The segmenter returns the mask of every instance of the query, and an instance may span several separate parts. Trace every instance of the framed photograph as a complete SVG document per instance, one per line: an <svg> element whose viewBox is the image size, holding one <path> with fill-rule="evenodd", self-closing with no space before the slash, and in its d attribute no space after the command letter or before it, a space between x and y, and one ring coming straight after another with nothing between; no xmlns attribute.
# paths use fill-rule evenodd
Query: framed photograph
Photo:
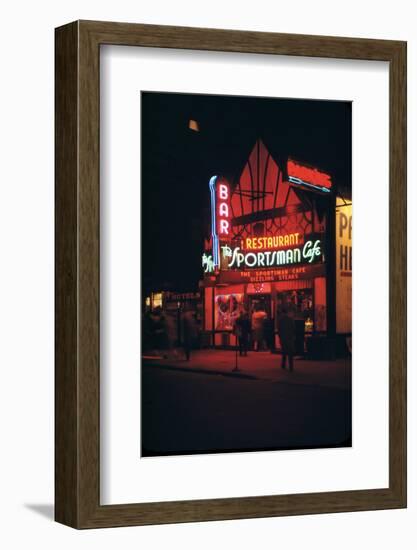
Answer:
<svg viewBox="0 0 417 550"><path fill-rule="evenodd" d="M56 520L76 529L399 508L406 507L406 42L85 21L77 21L56 29Z"/></svg>

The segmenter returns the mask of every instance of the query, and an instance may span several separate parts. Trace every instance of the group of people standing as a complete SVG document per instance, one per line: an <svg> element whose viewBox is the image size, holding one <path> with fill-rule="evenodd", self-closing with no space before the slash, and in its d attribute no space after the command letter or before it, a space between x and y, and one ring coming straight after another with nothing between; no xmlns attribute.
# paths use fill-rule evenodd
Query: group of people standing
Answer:
<svg viewBox="0 0 417 550"><path fill-rule="evenodd" d="M160 306L146 313L143 320L144 328L143 326L144 341L143 345L144 349L160 352L165 357L172 355L177 356L178 348L182 348L187 361L190 360L191 350L196 346L198 341L199 329L194 311L190 308L185 307L179 314L175 315L165 312Z"/></svg>
<svg viewBox="0 0 417 550"><path fill-rule="evenodd" d="M275 346L274 341L275 334L274 327L274 320L270 319L264 309L257 307L252 313L251 318L245 308L241 311L235 322L234 331L238 341L239 356L247 356L250 347L253 346L253 350L258 352L268 348L272 352ZM285 369L288 361L288 367L291 372L293 369L293 359L295 352L295 343L296 335L295 322L292 315L286 309L282 309L278 317L278 335L280 339L282 358L281 368Z"/></svg>
<svg viewBox="0 0 417 550"><path fill-rule="evenodd" d="M192 349L196 347L199 331L194 311L190 308L184 308L177 319L163 311L162 308L157 308L152 312L147 312L144 317L144 349L154 350L160 350L163 356L167 357L171 354L177 355L178 347L183 348L185 359L189 362ZM275 347L275 339L274 320L270 318L262 307L258 306L253 311L250 317L246 309L242 309L234 324L234 332L238 341L239 356L247 356L250 348L257 352L268 349L272 352ZM282 359L281 368L286 369L288 359L288 368L292 372L296 336L295 323L292 313L282 308L278 314L277 331L280 339Z"/></svg>

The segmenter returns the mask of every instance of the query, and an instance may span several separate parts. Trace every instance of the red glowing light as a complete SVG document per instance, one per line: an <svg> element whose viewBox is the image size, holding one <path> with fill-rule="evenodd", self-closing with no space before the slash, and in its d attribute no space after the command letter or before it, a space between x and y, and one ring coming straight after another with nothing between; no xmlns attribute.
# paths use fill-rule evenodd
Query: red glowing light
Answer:
<svg viewBox="0 0 417 550"><path fill-rule="evenodd" d="M332 185L331 179L329 174L322 172L317 169L302 165L290 159L289 158L287 165L288 176L296 178L305 182L319 187L323 187L327 189L331 189Z"/></svg>
<svg viewBox="0 0 417 550"><path fill-rule="evenodd" d="M228 184L223 181L217 185L217 202L216 206L217 210L217 233L220 238L228 238L230 235L230 190Z"/></svg>

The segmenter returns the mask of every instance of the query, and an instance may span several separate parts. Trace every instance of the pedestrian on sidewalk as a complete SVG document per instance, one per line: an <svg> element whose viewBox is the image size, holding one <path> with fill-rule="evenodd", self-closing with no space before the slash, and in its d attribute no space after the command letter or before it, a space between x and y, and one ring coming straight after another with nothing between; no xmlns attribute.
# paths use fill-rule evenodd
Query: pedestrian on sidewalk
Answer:
<svg viewBox="0 0 417 550"><path fill-rule="evenodd" d="M271 353L274 351L274 320L268 316L264 319L263 324L264 341L266 342L267 349L269 349Z"/></svg>
<svg viewBox="0 0 417 550"><path fill-rule="evenodd" d="M242 310L239 316L236 320L235 325L235 334L238 340L239 352L239 356L248 356L249 340L251 329L251 323L248 315L246 311Z"/></svg>
<svg viewBox="0 0 417 550"><path fill-rule="evenodd" d="M264 321L267 316L266 312L259 305L252 314L251 323L252 330L253 334L254 344L254 351L261 351L263 347L264 339Z"/></svg>
<svg viewBox="0 0 417 550"><path fill-rule="evenodd" d="M166 318L162 309L159 305L155 309L152 314L153 328L152 326L153 334L153 348L160 353L163 354L163 351L167 349L167 335Z"/></svg>
<svg viewBox="0 0 417 550"><path fill-rule="evenodd" d="M281 310L281 315L278 321L278 330L281 346L282 359L281 368L286 369L286 362L288 356L289 367L289 371L293 372L293 359L295 351L295 343L296 335L295 322L291 314L285 308Z"/></svg>
<svg viewBox="0 0 417 550"><path fill-rule="evenodd" d="M176 347L177 337L177 331L176 320L171 312L167 311L165 314L165 321L166 329L167 345L166 358L173 359L177 359L177 351Z"/></svg>
<svg viewBox="0 0 417 550"><path fill-rule="evenodd" d="M184 312L182 317L183 339L183 344L185 355L186 360L189 361L191 356L191 352L196 336L197 330L196 323L193 311L187 307Z"/></svg>

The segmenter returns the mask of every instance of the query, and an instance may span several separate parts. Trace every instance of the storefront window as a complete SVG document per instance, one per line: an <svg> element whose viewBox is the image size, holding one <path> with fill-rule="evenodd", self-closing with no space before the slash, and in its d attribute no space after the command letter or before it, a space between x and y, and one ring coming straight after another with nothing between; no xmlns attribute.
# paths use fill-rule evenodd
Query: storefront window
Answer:
<svg viewBox="0 0 417 550"><path fill-rule="evenodd" d="M284 308L287 312L291 312L296 320L305 320L305 331L310 333L313 329L313 292L311 288L309 289L301 289L285 291L277 293L277 312L279 316Z"/></svg>
<svg viewBox="0 0 417 550"><path fill-rule="evenodd" d="M158 307L162 307L162 293L152 293L152 309L154 309Z"/></svg>
<svg viewBox="0 0 417 550"><path fill-rule="evenodd" d="M215 330L232 330L236 319L239 315L240 306L243 301L243 294L221 294L216 296L215 303Z"/></svg>

